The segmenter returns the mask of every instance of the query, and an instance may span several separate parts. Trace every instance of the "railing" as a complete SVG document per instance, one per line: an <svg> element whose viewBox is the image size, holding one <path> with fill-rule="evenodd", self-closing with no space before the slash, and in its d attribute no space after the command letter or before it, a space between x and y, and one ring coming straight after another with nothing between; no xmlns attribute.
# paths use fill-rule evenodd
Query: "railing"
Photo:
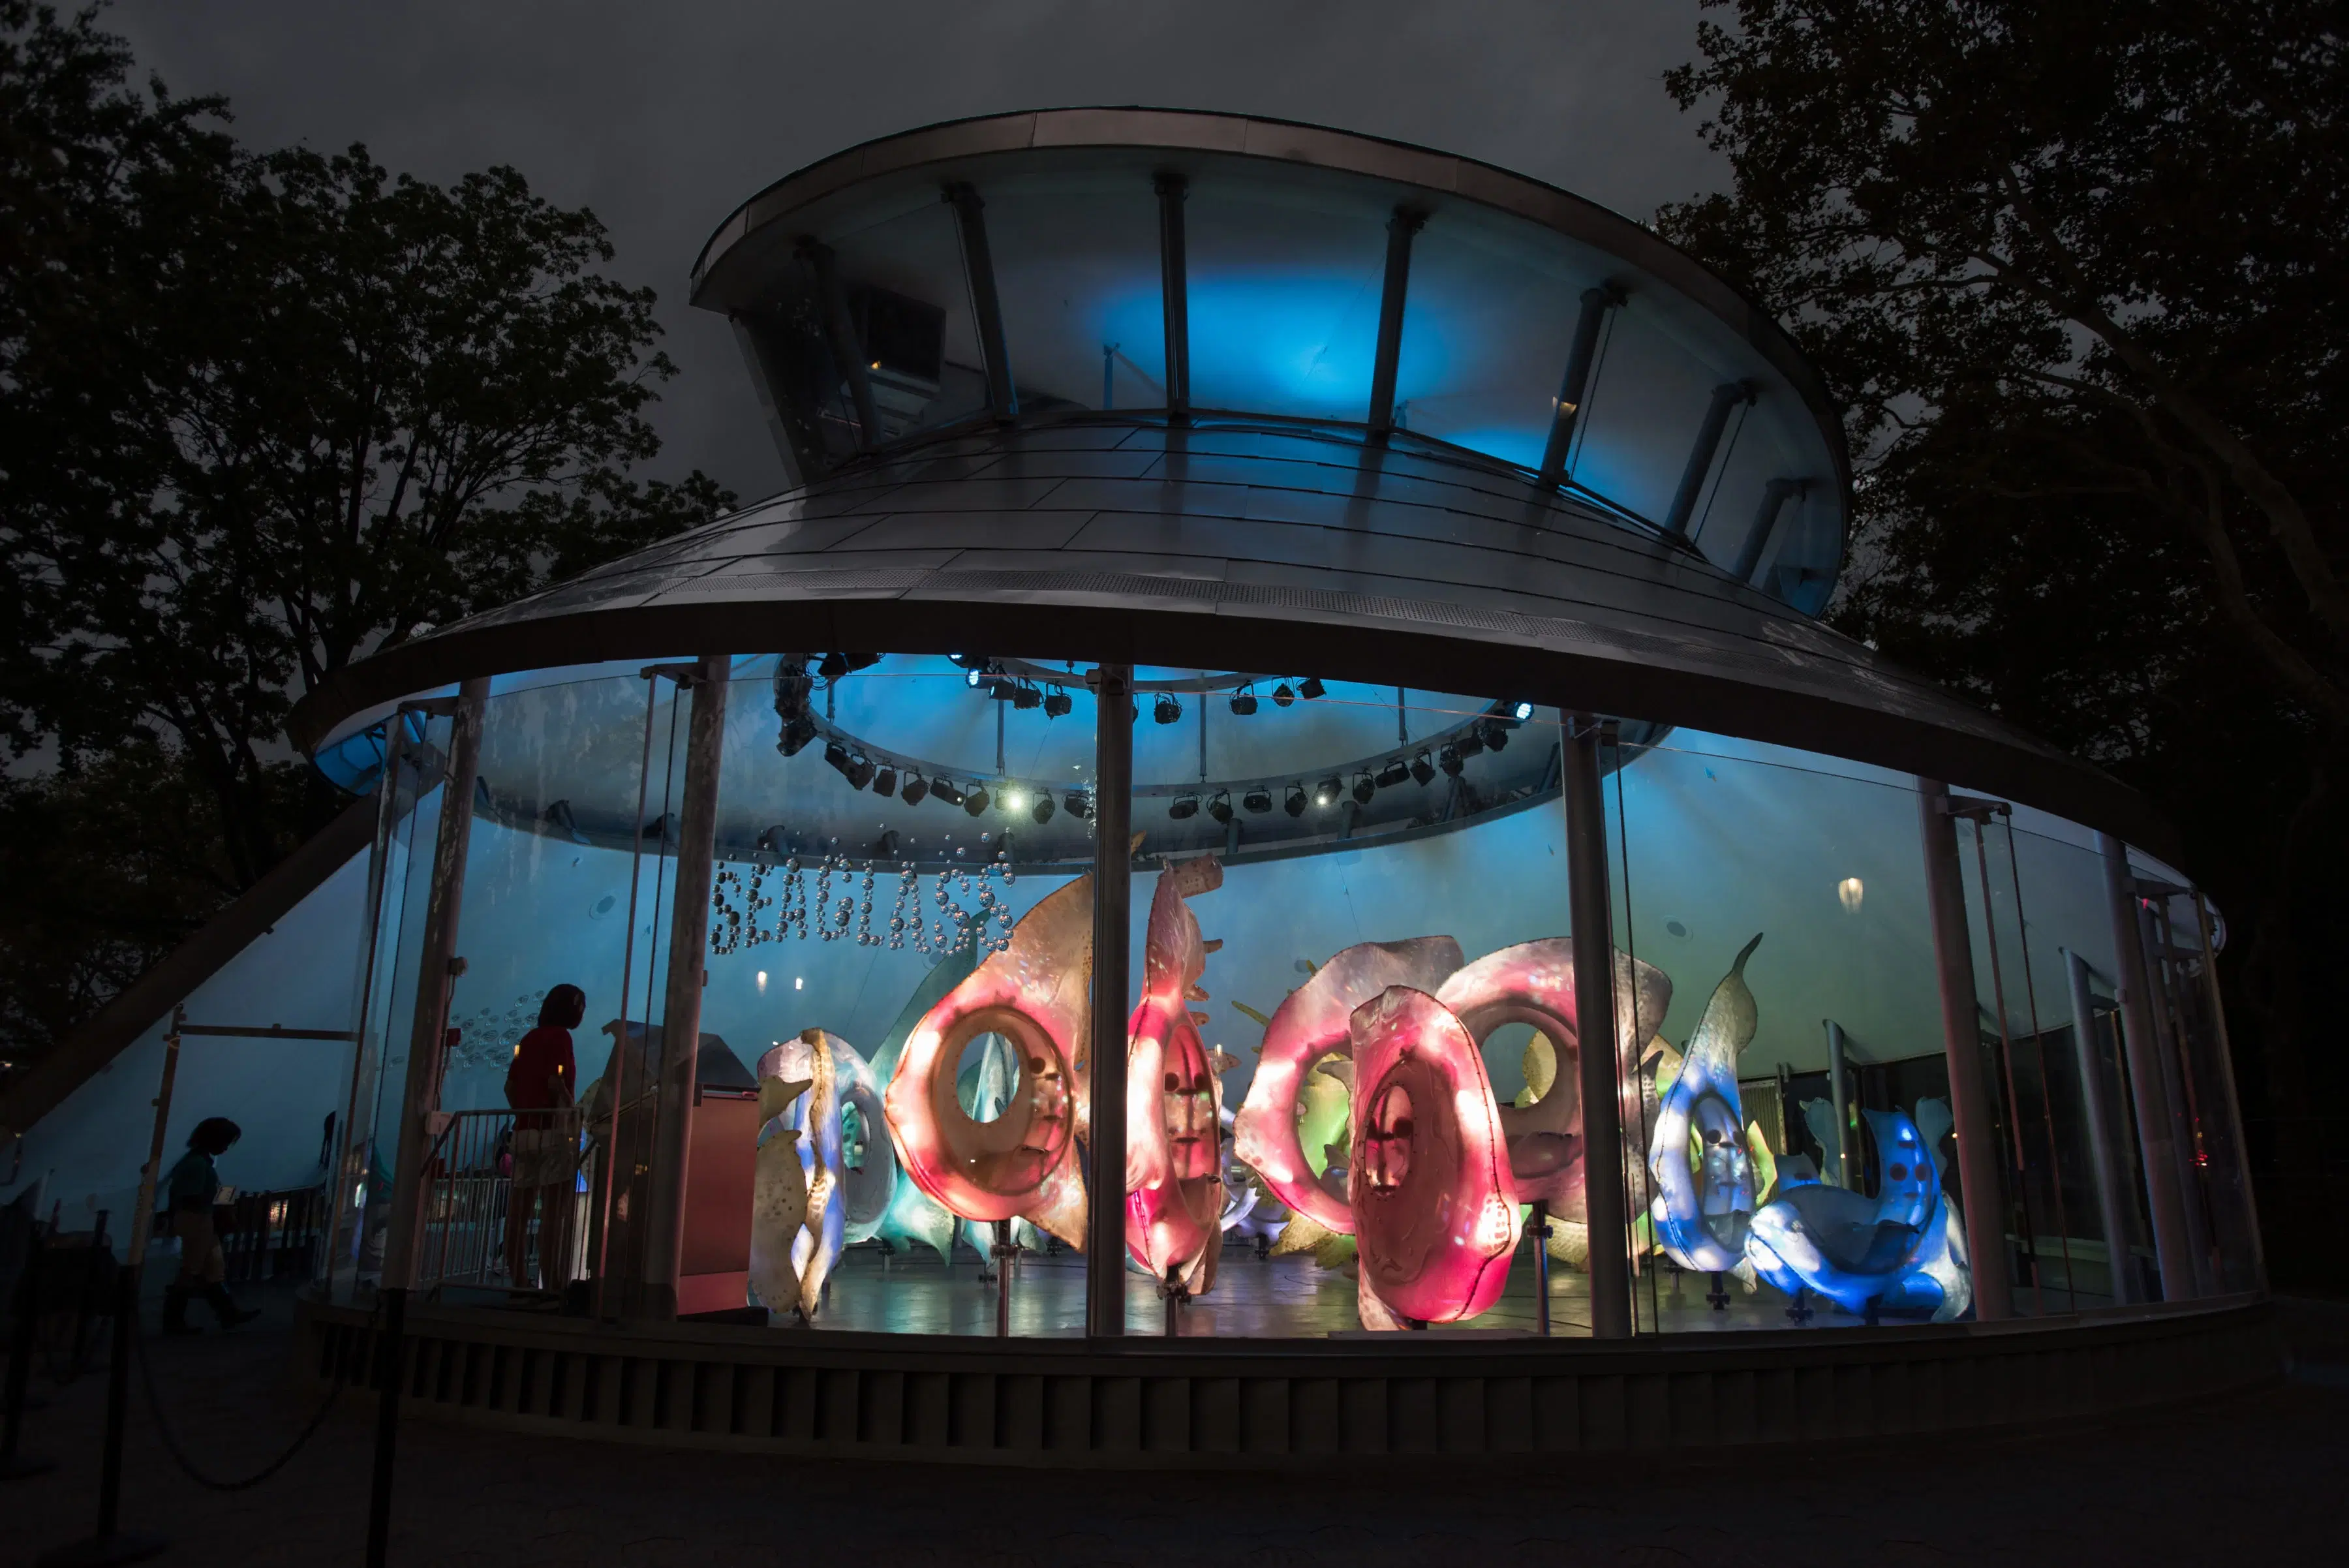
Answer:
<svg viewBox="0 0 2349 1568"><path fill-rule="evenodd" d="M295 1274L307 1277L316 1272L327 1214L327 1195L322 1187L239 1195L228 1207L224 1219L216 1212L216 1234L222 1249L227 1280L234 1282L257 1282Z"/></svg>
<svg viewBox="0 0 2349 1568"><path fill-rule="evenodd" d="M574 1108L519 1113L534 1125L516 1129L518 1114L508 1109L449 1113L438 1127L426 1166L417 1284L420 1287L459 1285L523 1290L559 1288L584 1274L587 1198L580 1180L581 1110ZM527 1211L517 1202L517 1179Z"/></svg>

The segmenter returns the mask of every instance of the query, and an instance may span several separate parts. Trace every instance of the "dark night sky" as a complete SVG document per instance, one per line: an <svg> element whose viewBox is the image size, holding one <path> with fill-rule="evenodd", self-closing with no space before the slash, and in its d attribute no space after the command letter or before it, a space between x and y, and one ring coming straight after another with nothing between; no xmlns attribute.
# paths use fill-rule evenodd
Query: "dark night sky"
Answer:
<svg viewBox="0 0 2349 1568"><path fill-rule="evenodd" d="M741 0L378 0L364 6L299 0L119 0L106 19L178 93L225 92L249 144L336 148L362 140L386 166L441 182L489 163L512 163L550 200L592 207L612 230L618 275L658 289L667 348L682 369L654 416L667 443L657 472L702 467L750 500L779 485L781 473L723 320L684 306L684 280L702 239L740 200L788 171L858 141L937 119L1062 104L1143 103L1281 116L1396 138L1479 158L1559 184L1634 216L1720 182L1723 171L1661 88L1661 74L1692 52L1693 0L1484 0L1444 5L1380 0L984 0L812 5Z"/></svg>

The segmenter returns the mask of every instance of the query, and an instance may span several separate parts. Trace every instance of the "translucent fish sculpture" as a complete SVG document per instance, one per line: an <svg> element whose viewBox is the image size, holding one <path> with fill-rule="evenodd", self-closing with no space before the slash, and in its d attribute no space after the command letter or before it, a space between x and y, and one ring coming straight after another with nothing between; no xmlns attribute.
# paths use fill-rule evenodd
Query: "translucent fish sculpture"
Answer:
<svg viewBox="0 0 2349 1568"><path fill-rule="evenodd" d="M760 1291L760 1300L772 1312L794 1305L804 1319L812 1321L817 1314L824 1285L844 1246L846 1199L838 1065L839 1053L850 1049L821 1029L810 1028L794 1040L780 1044L761 1056L758 1071L763 1099L768 1084L807 1085L789 1100L777 1117L801 1163L805 1194L802 1221L789 1243L792 1267L798 1282L795 1295L787 1302Z"/></svg>
<svg viewBox="0 0 2349 1568"><path fill-rule="evenodd" d="M1547 1203L1554 1215L1578 1222L1584 1217L1585 1149L1578 1074L1580 1050L1570 938L1552 938L1515 945L1484 956L1450 975L1435 993L1481 1045L1495 1031L1509 1023L1526 1023L1554 1044L1549 1083L1529 1105L1499 1107L1514 1179L1523 1201ZM1616 952L1614 1019L1618 1060L1632 1060L1630 1048L1660 1025L1671 1002L1671 981L1657 967ZM1638 1127L1636 1102L1628 1125Z"/></svg>
<svg viewBox="0 0 2349 1568"><path fill-rule="evenodd" d="M1257 1170L1267 1185L1292 1211L1337 1234L1351 1234L1354 1228L1347 1199L1324 1189L1306 1155L1298 1126L1298 1104L1305 1080L1325 1055L1347 1055L1353 1049L1348 1023L1354 1010L1397 984L1432 994L1463 964L1463 950L1451 937L1423 937L1396 942L1360 944L1340 951L1281 1003L1267 1026L1260 1061L1235 1124L1236 1157Z"/></svg>
<svg viewBox="0 0 2349 1568"><path fill-rule="evenodd" d="M886 1129L885 1111L876 1098L876 1112L869 1125L868 1161L885 1163L893 1187L893 1193L874 1229L873 1235L893 1246L921 1242L950 1262L957 1219L904 1174L899 1167L893 1140ZM975 940L967 940L933 967L915 992L875 1051L869 1068L873 1084L885 1085L892 1080L907 1039L934 1007L978 966Z"/></svg>
<svg viewBox="0 0 2349 1568"><path fill-rule="evenodd" d="M1651 1212L1660 1244L1683 1268L1704 1272L1726 1272L1738 1266L1756 1205L1736 1074L1737 1057L1753 1040L1758 1023L1755 1002L1744 977L1744 966L1762 940L1758 933L1739 953L1730 971L1715 989L1670 1088L1661 1096L1649 1154L1649 1168L1656 1191Z"/></svg>
<svg viewBox="0 0 2349 1568"><path fill-rule="evenodd" d="M838 1037L826 1034L833 1060L842 1140L843 1245L854 1245L877 1236L901 1182L894 1151L886 1134L878 1079L860 1052Z"/></svg>
<svg viewBox="0 0 2349 1568"><path fill-rule="evenodd" d="M1089 1129L1089 997L1093 888L1086 876L1050 893L1019 922L1006 949L989 957L932 1007L910 1033L884 1097L885 1114L901 1166L915 1185L962 1220L988 1221L1024 1218L1072 1248L1082 1248L1087 1202L1075 1149ZM985 1124L973 1119L957 1099L957 1069L964 1045L988 1033L1003 1036L1016 1054L1019 1079L1002 1115Z"/></svg>
<svg viewBox="0 0 2349 1568"><path fill-rule="evenodd" d="M1950 1219L1937 1160L1915 1122L1901 1111L1863 1111L1876 1145L1878 1197L1815 1181L1782 1179L1779 1195L1754 1214L1744 1251L1763 1279L1790 1294L1806 1287L1857 1314L1868 1309L1931 1311L1952 1318L1964 1309L1952 1283L1958 1272L1950 1255Z"/></svg>
<svg viewBox="0 0 2349 1568"><path fill-rule="evenodd" d="M758 1302L771 1313L796 1310L802 1299L802 1279L793 1257L808 1218L810 1195L799 1130L785 1122L785 1112L813 1085L809 1078L788 1079L766 1072L772 1051L762 1060L758 1089L761 1124L754 1168L753 1201L749 1262L749 1284Z"/></svg>
<svg viewBox="0 0 2349 1568"><path fill-rule="evenodd" d="M1477 1315L1498 1301L1520 1234L1519 1195L1512 1179L1501 1120L1476 1041L1452 1010L1425 992L1395 985L1356 1009L1349 1019L1354 1070L1355 1147L1348 1193L1359 1251L1361 1316L1366 1327L1397 1326L1396 1319L1445 1324Z"/></svg>
<svg viewBox="0 0 2349 1568"><path fill-rule="evenodd" d="M1220 1241L1223 1199L1220 1077L1197 1027L1206 1015L1191 1012L1189 1002L1209 999L1199 984L1212 944L1206 942L1186 899L1222 887L1224 870L1213 855L1165 866L1158 877L1147 925L1143 993L1130 1021L1127 1083L1126 1242L1133 1260L1160 1280L1178 1280L1195 1296L1211 1287Z"/></svg>

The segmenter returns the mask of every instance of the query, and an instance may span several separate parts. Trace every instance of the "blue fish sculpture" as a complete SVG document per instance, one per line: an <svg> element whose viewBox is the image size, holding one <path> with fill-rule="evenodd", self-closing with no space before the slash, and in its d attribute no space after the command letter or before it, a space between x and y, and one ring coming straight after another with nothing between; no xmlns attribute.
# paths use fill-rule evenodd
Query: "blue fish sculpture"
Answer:
<svg viewBox="0 0 2349 1568"><path fill-rule="evenodd" d="M1792 1295L1806 1287L1856 1314L1869 1310L1930 1311L1939 1318L1963 1311L1961 1272L1953 1270L1949 1241L1950 1217L1935 1155L1912 1117L1901 1111L1865 1110L1876 1147L1878 1197L1802 1179L1781 1181L1778 1196L1754 1214L1745 1242L1745 1255L1762 1279Z"/></svg>
<svg viewBox="0 0 2349 1568"><path fill-rule="evenodd" d="M1658 1242L1684 1269L1709 1273L1733 1271L1745 1254L1747 1229L1754 1215L1755 1196L1737 1078L1737 1057L1754 1037L1758 1021L1755 1002L1744 978L1744 966L1763 939L1758 933L1742 950L1711 998L1687 1049L1679 1073L1661 1097L1648 1159L1657 1192L1650 1211Z"/></svg>

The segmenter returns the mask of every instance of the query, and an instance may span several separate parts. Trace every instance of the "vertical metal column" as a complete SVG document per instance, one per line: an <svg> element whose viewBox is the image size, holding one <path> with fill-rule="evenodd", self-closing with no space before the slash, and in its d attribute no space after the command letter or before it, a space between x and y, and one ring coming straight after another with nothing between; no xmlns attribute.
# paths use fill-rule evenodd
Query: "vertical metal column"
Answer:
<svg viewBox="0 0 2349 1568"><path fill-rule="evenodd" d="M1580 311L1537 482L1547 489L1556 489L1567 478L1567 461L1595 361L1599 337L1607 310L1623 305L1626 296L1620 288L1611 284L1588 289L1580 296Z"/></svg>
<svg viewBox="0 0 2349 1568"><path fill-rule="evenodd" d="M858 425L858 444L860 451L871 451L880 441L879 423L864 347L857 338L847 296L838 274L834 251L811 238L802 241L799 250L815 272L827 345L849 389Z"/></svg>
<svg viewBox="0 0 2349 1568"><path fill-rule="evenodd" d="M1735 381L1716 386L1662 526L1667 534L1684 536L1732 411L1738 406L1754 401L1756 394L1750 382Z"/></svg>
<svg viewBox="0 0 2349 1568"><path fill-rule="evenodd" d="M2013 1310L1999 1148L1982 1075L1982 1044L1961 859L1945 784L1918 779L1921 836L1967 1236L1977 1320L1996 1321L2011 1317Z"/></svg>
<svg viewBox="0 0 2349 1568"><path fill-rule="evenodd" d="M1190 405L1187 302L1187 257L1185 219L1187 182L1180 174L1169 172L1158 175L1154 181L1160 220L1164 378L1167 413L1172 423L1187 423Z"/></svg>
<svg viewBox="0 0 2349 1568"><path fill-rule="evenodd" d="M417 973L417 986L395 1158L392 1209L380 1281L385 1289L404 1291L413 1285L422 1179L430 1141L429 1119L437 1104L443 1035L459 961L456 956L463 880L477 782L489 680L476 677L461 683L457 704Z"/></svg>
<svg viewBox="0 0 2349 1568"><path fill-rule="evenodd" d="M2123 1203L2124 1176L2112 1139L2107 1087L2096 1047L2090 969L2077 952L2064 950L2077 1065L2096 1190L2099 1223L2107 1251L2115 1304L2135 1301L2137 1292Z"/></svg>
<svg viewBox="0 0 2349 1568"><path fill-rule="evenodd" d="M2191 1249L2178 1175L2177 1153L2159 1043L2152 1023L2149 992L2126 848L2114 836L2099 833L2098 843L2104 867L2108 917L2120 973L2115 978L2134 1101L2135 1120L2164 1300L2179 1302L2194 1294Z"/></svg>
<svg viewBox="0 0 2349 1568"><path fill-rule="evenodd" d="M2169 1110L2169 1128L2195 1295L2208 1295L2214 1292L2207 1197L2198 1166L2194 1098L2189 1076L2182 1019L2177 1015L2170 982L2175 964L2164 956L2168 950L2137 883L2133 880L2131 906L2136 918L2139 953L2147 982L2146 996L2164 1074L2163 1085Z"/></svg>
<svg viewBox="0 0 2349 1568"><path fill-rule="evenodd" d="M1401 336L1404 318L1413 240L1426 221L1424 214L1399 205L1390 218L1381 300L1367 422L1371 444L1385 445L1392 430Z"/></svg>
<svg viewBox="0 0 2349 1568"><path fill-rule="evenodd" d="M1834 1153L1837 1163L1836 1185L1851 1189L1851 1124L1846 1037L1839 1024L1829 1019L1826 1023L1832 1110L1837 1141Z"/></svg>
<svg viewBox="0 0 2349 1568"><path fill-rule="evenodd" d="M1578 1091L1583 1110L1588 1271L1593 1338L1618 1339L1631 1336L1628 1238L1620 1119L1621 1064L1618 1054L1615 981L1604 796L1599 763L1599 722L1591 715L1575 715L1566 722L1563 775L1568 850L1569 914L1578 1053Z"/></svg>
<svg viewBox="0 0 2349 1568"><path fill-rule="evenodd" d="M1124 1210L1125 1206L1127 1001L1130 912L1132 728L1130 666L1103 665L1093 672L1097 721L1094 805L1095 840L1090 1044L1090 1201L1087 1222L1086 1322L1090 1335L1116 1338L1125 1332Z"/></svg>
<svg viewBox="0 0 2349 1568"><path fill-rule="evenodd" d="M2247 1156L2223 1002L2216 972L2215 951L2210 937L2210 915L2202 893L2198 888L2192 893L2197 920L2197 933L2218 1055L2218 1077L2224 1097L2223 1106L2234 1159L2238 1162L2236 1179L2240 1183L2256 1284L2261 1290L2267 1287L2262 1233L2258 1220L2255 1194L2241 1166Z"/></svg>
<svg viewBox="0 0 2349 1568"><path fill-rule="evenodd" d="M691 1123L698 1077L698 1049L710 904L715 832L730 660L724 654L702 658L692 681L688 747L662 1024L659 1098L646 1234L644 1311L656 1321L676 1316L685 1201L688 1185Z"/></svg>
<svg viewBox="0 0 2349 1568"><path fill-rule="evenodd" d="M1007 422L1016 420L1019 410L1008 358L1008 347L981 198L968 183L947 187L944 197L955 211L975 321L984 360L990 407L997 420Z"/></svg>
<svg viewBox="0 0 2349 1568"><path fill-rule="evenodd" d="M1765 484L1761 501L1729 573L1740 582L1750 585L1769 541L1788 501L1806 492L1809 481L1782 477L1773 479Z"/></svg>

